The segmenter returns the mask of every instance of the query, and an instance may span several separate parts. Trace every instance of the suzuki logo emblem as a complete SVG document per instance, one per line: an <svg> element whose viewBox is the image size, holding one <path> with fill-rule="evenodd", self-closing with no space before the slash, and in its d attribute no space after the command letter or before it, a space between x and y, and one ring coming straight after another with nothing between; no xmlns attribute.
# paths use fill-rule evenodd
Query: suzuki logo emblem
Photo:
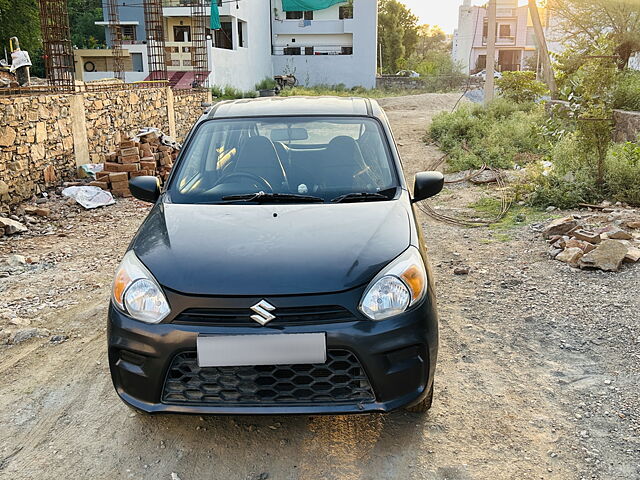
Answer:
<svg viewBox="0 0 640 480"><path fill-rule="evenodd" d="M252 306L250 310L255 311L256 315L251 315L251 319L255 321L264 326L271 321L277 317L269 312L275 310L275 307L263 299L258 303Z"/></svg>

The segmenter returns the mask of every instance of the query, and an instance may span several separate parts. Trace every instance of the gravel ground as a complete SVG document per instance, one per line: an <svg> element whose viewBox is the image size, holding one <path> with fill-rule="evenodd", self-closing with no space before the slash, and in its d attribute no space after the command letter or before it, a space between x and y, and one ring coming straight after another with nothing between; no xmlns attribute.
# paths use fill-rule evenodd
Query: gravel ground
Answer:
<svg viewBox="0 0 640 480"><path fill-rule="evenodd" d="M142 416L131 413L117 398L110 383L106 356L105 317L112 272L148 208L131 199L92 213L52 199L52 217L31 227L42 234L0 240L0 265L13 253L30 257L34 263L0 274L0 316L0 477L15 479L46 478L101 478L172 479L173 473L183 480L206 478L243 479L426 479L430 480L509 479L640 479L640 324L640 266L626 266L618 274L579 271L547 258L547 245L529 224L512 229L506 237L486 228L468 229L438 223L420 215L435 271L441 316L441 346L433 410L426 416L401 412L384 415L321 417L228 417ZM403 155L407 179L441 154L422 140L431 115L454 106L457 95L420 95L383 100ZM452 186L433 204L452 213L466 211L467 204L493 188L462 184ZM453 275L455 267L470 267L469 275ZM22 341L2 345L21 331Z"/></svg>

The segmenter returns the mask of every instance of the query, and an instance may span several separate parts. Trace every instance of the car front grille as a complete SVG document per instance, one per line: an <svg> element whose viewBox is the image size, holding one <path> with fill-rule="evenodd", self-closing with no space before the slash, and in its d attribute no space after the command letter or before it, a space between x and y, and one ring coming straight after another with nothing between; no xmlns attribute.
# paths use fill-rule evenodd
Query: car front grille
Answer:
<svg viewBox="0 0 640 480"><path fill-rule="evenodd" d="M272 326L287 325L293 326L298 325L321 324L354 321L353 315L346 308L339 306L325 305L321 306L291 307L278 308L274 313L277 317L268 324ZM264 327L250 318L253 313L249 308L192 308L184 311L173 320L173 324L220 326L237 326Z"/></svg>
<svg viewBox="0 0 640 480"><path fill-rule="evenodd" d="M168 371L163 391L162 400L164 404L214 406L278 406L293 405L356 404L373 402L375 398L369 381L357 357L348 350L328 350L326 364L280 365L236 367L198 367L196 352L187 352L176 355Z"/></svg>

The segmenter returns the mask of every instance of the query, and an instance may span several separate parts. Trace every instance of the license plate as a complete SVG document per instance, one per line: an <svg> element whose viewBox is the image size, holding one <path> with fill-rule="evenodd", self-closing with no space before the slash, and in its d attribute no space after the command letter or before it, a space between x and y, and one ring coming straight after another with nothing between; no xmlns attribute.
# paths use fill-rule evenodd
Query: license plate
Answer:
<svg viewBox="0 0 640 480"><path fill-rule="evenodd" d="M284 334L200 336L197 339L197 349L198 363L200 367L247 366L260 365L315 364L326 363L326 338L324 333L312 333L310 334Z"/></svg>

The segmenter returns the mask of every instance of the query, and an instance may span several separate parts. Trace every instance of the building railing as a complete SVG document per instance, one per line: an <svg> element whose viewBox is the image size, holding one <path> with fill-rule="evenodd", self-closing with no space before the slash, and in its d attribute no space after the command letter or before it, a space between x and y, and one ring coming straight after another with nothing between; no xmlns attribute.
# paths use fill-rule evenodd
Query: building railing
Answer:
<svg viewBox="0 0 640 480"><path fill-rule="evenodd" d="M163 7L190 7L193 2L193 0L162 0L162 3ZM206 1L204 2L206 6L210 6L212 1L208 0L204 0Z"/></svg>
<svg viewBox="0 0 640 480"><path fill-rule="evenodd" d="M353 46L350 45L346 46L316 46L291 45L286 47L280 46L274 46L272 49L272 55L279 56L316 56L339 55L353 55Z"/></svg>
<svg viewBox="0 0 640 480"><path fill-rule="evenodd" d="M516 37L514 36L498 36L496 39L496 44L499 45L515 45L516 43ZM483 37L482 42L483 45L487 45L487 37Z"/></svg>

